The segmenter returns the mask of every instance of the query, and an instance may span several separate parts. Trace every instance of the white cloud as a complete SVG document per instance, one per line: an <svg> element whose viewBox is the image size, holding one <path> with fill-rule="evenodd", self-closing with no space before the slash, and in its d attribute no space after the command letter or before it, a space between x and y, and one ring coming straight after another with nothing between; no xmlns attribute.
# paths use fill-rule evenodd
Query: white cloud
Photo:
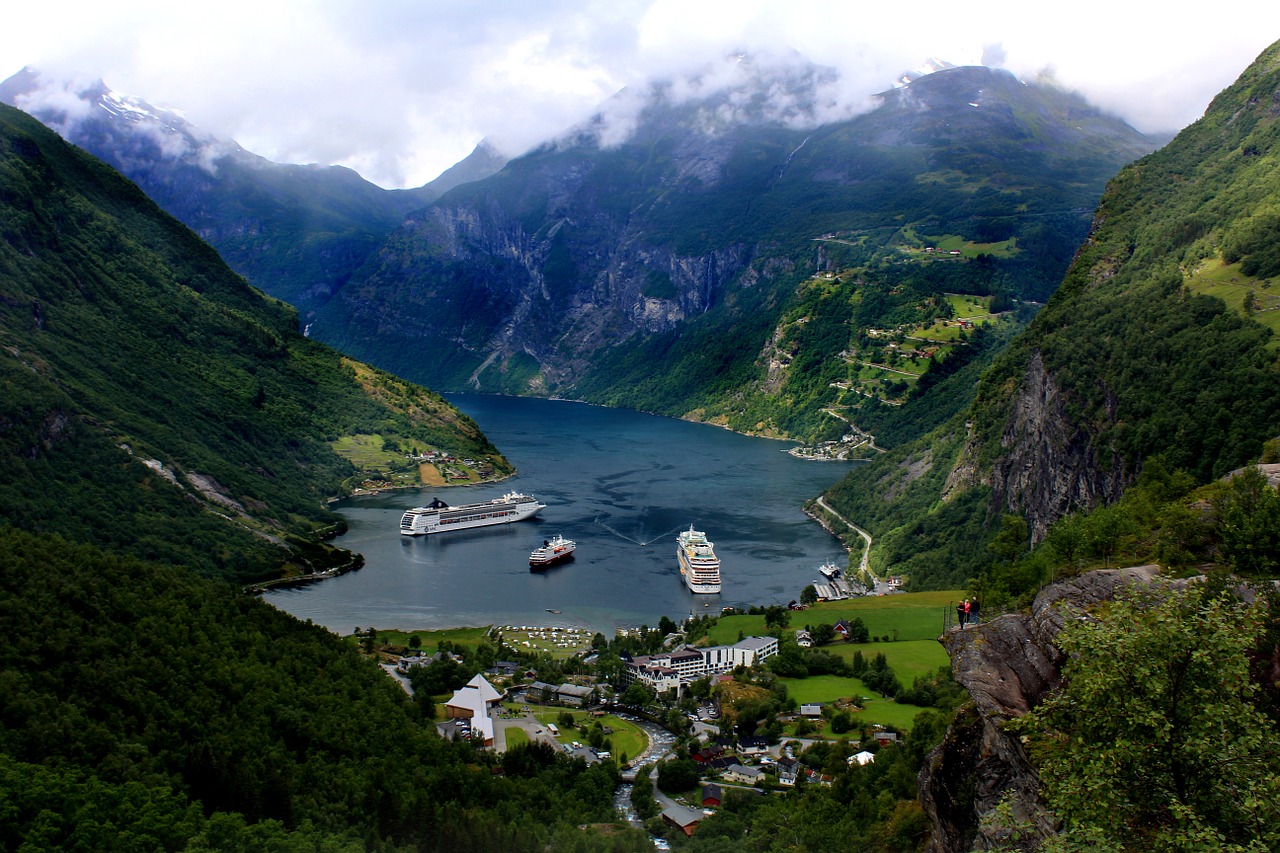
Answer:
<svg viewBox="0 0 1280 853"><path fill-rule="evenodd" d="M515 153L583 121L623 87L642 92L646 80L708 68L733 51L783 55L789 48L842 73L825 91L824 108L835 118L863 109L869 94L888 87L898 74L934 56L959 64L997 60L1024 78L1051 67L1057 79L1146 130L1172 130L1187 124L1273 40L1280 36L1280 4L1246 0L1223 0L1213 8L1214 21L1249 22L1218 26L1130 0L1082 0L1053 9L1002 0L972 8L939 2L871 5L838 0L543 0L536 4L482 0L381 0L372 4L351 0L229 0L213 5L131 0L110 4L80 0L50 0L7 8L0 36L0 77L28 65L103 78L115 89L163 105L181 107L193 123L275 160L345 164L384 186L421 185L462 157L483 137ZM705 87L733 69L716 65ZM626 126L625 118L609 126L614 139Z"/></svg>

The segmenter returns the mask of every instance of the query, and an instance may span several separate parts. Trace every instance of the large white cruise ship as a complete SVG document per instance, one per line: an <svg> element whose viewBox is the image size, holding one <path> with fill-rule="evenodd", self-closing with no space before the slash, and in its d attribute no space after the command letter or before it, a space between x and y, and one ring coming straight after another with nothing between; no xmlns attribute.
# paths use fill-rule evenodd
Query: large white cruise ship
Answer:
<svg viewBox="0 0 1280 853"><path fill-rule="evenodd" d="M694 530L692 524L689 530L681 533L677 537L680 568L689 589L694 593L720 593L721 587L720 562L714 552L713 543L707 540L705 533Z"/></svg>
<svg viewBox="0 0 1280 853"><path fill-rule="evenodd" d="M501 498L479 503L451 507L437 498L429 506L413 508L405 512L400 522L400 531L403 535L414 536L514 522L533 517L546 507L534 498L520 493L511 492Z"/></svg>

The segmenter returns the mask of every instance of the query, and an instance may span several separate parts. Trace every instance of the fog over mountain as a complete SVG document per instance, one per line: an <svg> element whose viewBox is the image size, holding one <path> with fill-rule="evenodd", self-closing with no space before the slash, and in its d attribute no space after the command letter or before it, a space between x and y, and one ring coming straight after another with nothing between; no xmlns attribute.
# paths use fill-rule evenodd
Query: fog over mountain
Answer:
<svg viewBox="0 0 1280 853"><path fill-rule="evenodd" d="M268 10L237 0L212 7L167 5L136 0L108 7L64 0L9 9L0 39L0 78L32 65L58 74L105 80L113 89L182 108L194 124L276 162L346 165L381 187L421 186L467 155L481 139L513 157L587 119L619 92L640 92L652 81L697 79L700 97L741 71L721 58L750 54L756 63L787 64L796 53L836 73L824 85L825 105L813 118L822 123L865 111L868 97L891 86L903 71L936 56L958 65L999 65L1027 80L1053 79L1146 132L1172 132L1198 117L1205 103L1280 31L1280 8L1243 0L1228 0L1214 9L1223 20L1249 21L1248 26L1195 27L1179 14L1153 15L1144 7L1087 0L1056 16L1028 15L1024 5L999 1L972 15L943 3L869 6L818 1L684 4L666 0L506 5L499 11L451 0L420 9L411 4L275 3ZM622 116L610 128L623 131Z"/></svg>

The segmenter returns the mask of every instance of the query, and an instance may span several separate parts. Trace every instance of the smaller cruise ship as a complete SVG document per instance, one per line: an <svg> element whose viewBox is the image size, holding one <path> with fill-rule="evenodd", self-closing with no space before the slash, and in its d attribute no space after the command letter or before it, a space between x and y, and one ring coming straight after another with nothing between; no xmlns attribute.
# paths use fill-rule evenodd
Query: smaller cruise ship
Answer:
<svg viewBox="0 0 1280 853"><path fill-rule="evenodd" d="M832 561L828 561L818 568L820 573L829 580L834 580L840 578L842 573L840 568Z"/></svg>
<svg viewBox="0 0 1280 853"><path fill-rule="evenodd" d="M549 540L544 540L542 547L534 549L530 554L529 561L531 568L543 568L572 558L576 549L576 544L573 540L567 539L561 535L557 535Z"/></svg>
<svg viewBox="0 0 1280 853"><path fill-rule="evenodd" d="M704 532L698 531L691 525L689 530L680 533L677 537L678 547L677 551L681 572L691 593L714 594L721 592L720 562L714 552L714 545L707 538Z"/></svg>

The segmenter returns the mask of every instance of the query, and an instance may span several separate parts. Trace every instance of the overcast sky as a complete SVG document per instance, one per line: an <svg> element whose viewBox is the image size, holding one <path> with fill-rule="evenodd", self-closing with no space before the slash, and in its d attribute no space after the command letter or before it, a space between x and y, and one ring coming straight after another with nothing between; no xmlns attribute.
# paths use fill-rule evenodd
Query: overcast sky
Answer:
<svg viewBox="0 0 1280 853"><path fill-rule="evenodd" d="M863 108L869 94L888 88L899 74L935 57L957 64L1000 64L1027 80L1047 73L1145 131L1177 130L1199 117L1209 101L1280 35L1280 1L1222 0L1209 4L1156 4L1131 0L1087 0L1050 4L1027 2L910 2L871 4L855 0L511 0L228 0L199 4L168 0L36 0L9 4L0 15L0 80L28 65L51 72L103 79L116 91L182 110L194 124L276 161L343 164L385 187L421 185L466 155L485 136L511 155L562 132L622 88L692 70L736 52L784 54L788 49L841 71L841 96L849 112Z"/></svg>

